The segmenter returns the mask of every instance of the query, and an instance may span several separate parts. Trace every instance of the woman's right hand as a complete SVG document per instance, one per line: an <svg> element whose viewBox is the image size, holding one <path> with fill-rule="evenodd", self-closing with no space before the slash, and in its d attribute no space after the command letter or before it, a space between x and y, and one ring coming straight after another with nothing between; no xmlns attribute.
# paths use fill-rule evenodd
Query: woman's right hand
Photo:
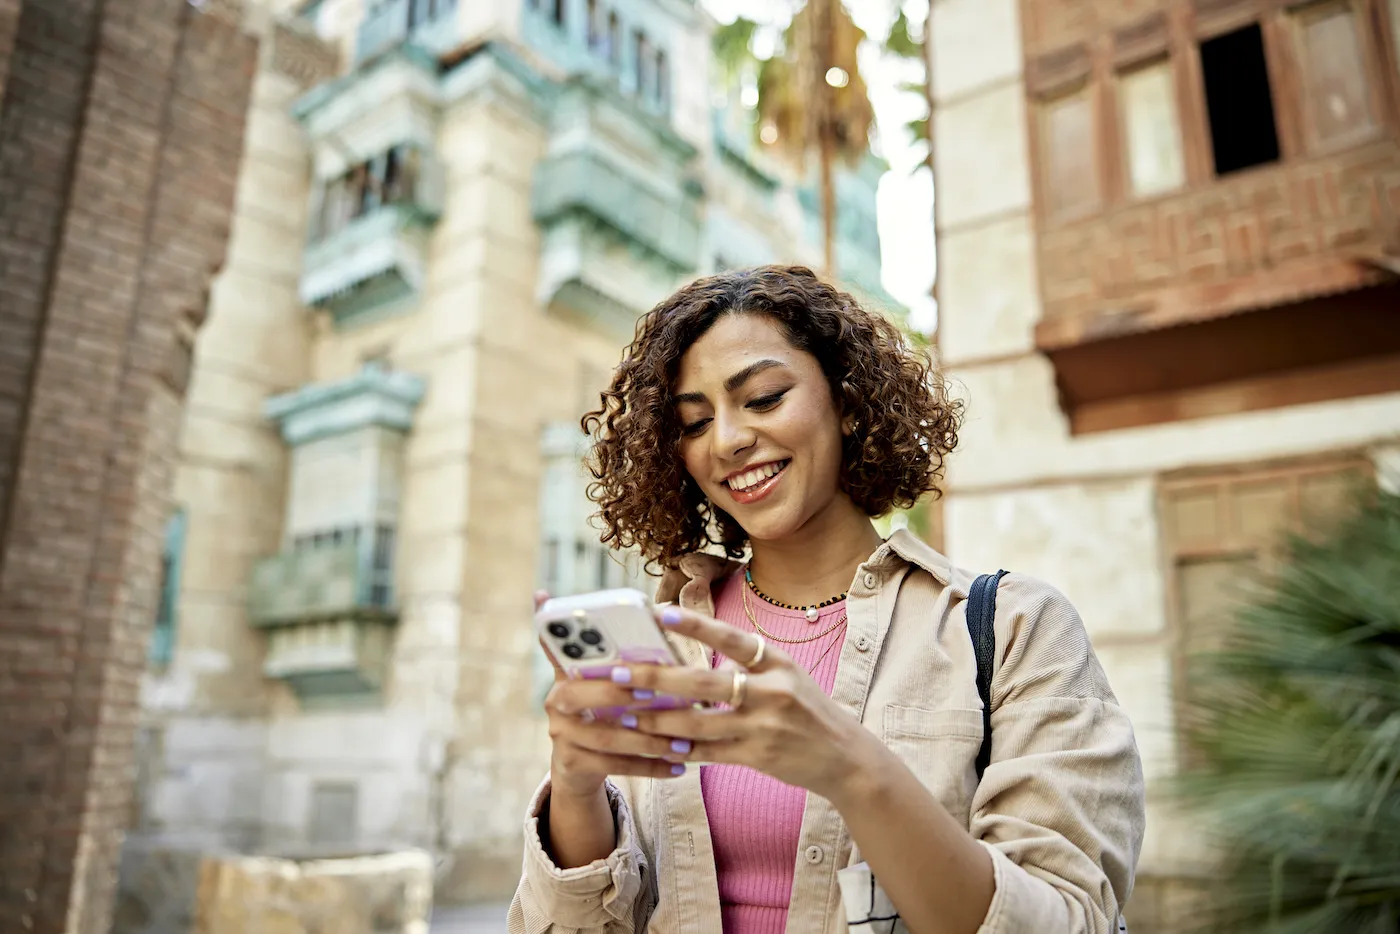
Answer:
<svg viewBox="0 0 1400 934"><path fill-rule="evenodd" d="M681 742L685 749L672 748L672 740L643 734L628 726L627 709L645 710L649 703L637 700L631 688L605 680L569 679L550 656L555 672L554 684L544 701L552 744L551 779L553 793L583 799L596 795L608 774L671 778L686 771L681 761L690 744ZM535 597L537 610L548 596L539 592ZM594 711L606 711L605 716L595 717Z"/></svg>
<svg viewBox="0 0 1400 934"><path fill-rule="evenodd" d="M602 785L607 775L647 775L669 778L684 772L684 765L644 756L676 755L667 739L642 734L625 726L620 717L594 718L591 711L644 706L636 700L631 689L608 681L569 679L555 663L555 682L545 701L552 747L547 849L558 869L581 867L608 856L617 845L616 820ZM537 592L535 599L537 611L549 595Z"/></svg>

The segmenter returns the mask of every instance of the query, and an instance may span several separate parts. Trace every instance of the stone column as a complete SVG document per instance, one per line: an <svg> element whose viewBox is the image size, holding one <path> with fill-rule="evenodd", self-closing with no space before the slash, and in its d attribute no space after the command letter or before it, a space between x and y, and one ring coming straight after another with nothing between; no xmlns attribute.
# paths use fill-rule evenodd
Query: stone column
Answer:
<svg viewBox="0 0 1400 934"><path fill-rule="evenodd" d="M193 337L203 315L210 277L223 263L257 43L241 29L241 7L224 0L199 5L167 0L0 0L0 466L0 931L100 933L107 931L120 840L128 812L137 692L157 596L158 554Z"/></svg>

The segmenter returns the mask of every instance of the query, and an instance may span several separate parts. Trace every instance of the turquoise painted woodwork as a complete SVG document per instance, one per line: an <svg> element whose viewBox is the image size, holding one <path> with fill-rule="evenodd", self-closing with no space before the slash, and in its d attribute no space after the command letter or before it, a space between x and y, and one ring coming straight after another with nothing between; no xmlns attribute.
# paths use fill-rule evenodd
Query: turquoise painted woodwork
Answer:
<svg viewBox="0 0 1400 934"><path fill-rule="evenodd" d="M178 604L186 528L186 513L180 508L167 521L162 551L160 589L158 608L149 646L148 659L153 668L164 669L172 661L178 622Z"/></svg>

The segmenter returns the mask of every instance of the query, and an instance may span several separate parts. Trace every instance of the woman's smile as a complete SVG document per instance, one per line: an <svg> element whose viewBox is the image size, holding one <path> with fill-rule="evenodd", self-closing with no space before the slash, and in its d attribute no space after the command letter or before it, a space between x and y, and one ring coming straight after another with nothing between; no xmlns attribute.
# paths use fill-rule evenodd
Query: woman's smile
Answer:
<svg viewBox="0 0 1400 934"><path fill-rule="evenodd" d="M728 490L731 498L737 503L744 505L753 504L769 496L781 481L791 460L783 459L765 463L758 466L737 471L724 480L723 484Z"/></svg>

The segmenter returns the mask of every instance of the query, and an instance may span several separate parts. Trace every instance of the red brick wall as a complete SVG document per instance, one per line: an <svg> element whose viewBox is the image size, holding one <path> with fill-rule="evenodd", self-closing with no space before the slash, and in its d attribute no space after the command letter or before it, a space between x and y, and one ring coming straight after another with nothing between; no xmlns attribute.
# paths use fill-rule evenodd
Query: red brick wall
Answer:
<svg viewBox="0 0 1400 934"><path fill-rule="evenodd" d="M12 49L19 16L19 0L0 0L0 98L2 98L9 67L9 59Z"/></svg>
<svg viewBox="0 0 1400 934"><path fill-rule="evenodd" d="M26 0L15 37L0 121L0 504L0 699L0 930L106 932L129 785L138 685L155 604L158 556L184 388L189 335L201 316L210 275L223 260L257 44L227 20L173 0Z"/></svg>

